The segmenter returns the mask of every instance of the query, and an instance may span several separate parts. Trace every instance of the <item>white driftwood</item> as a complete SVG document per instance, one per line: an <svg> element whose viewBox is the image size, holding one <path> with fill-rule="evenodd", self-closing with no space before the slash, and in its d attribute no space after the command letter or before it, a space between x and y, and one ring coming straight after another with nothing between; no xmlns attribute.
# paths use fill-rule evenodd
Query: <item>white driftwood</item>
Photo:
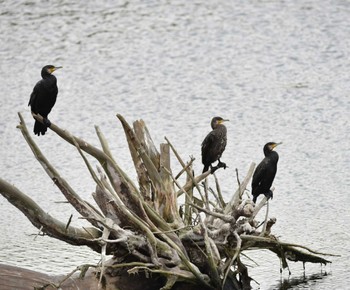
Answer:
<svg viewBox="0 0 350 290"><path fill-rule="evenodd" d="M30 221L45 234L75 245L87 245L93 250L101 253L101 263L95 266L100 284L107 283L111 289L124 289L120 284L113 287L115 278L130 273L149 273L154 277L161 276L167 279L161 289L173 289L182 281L203 289L232 289L240 284L243 289L251 286L247 268L241 261L240 257L243 252L250 249L267 249L277 254L284 268L288 267L287 260L328 264L329 260L320 257L327 254L315 252L303 246L280 242L271 232L276 219L268 216L268 207L265 213L264 224L261 231L256 220L257 213L267 204L265 196L257 206L243 195L254 172L255 164L252 163L244 179L240 183L237 173L238 188L227 203L224 201L219 182L219 174L212 177L209 171L195 177L192 169L193 157L189 162L185 163L169 140L157 149L145 124L142 120L134 122L132 128L121 115L117 115L122 125L137 176L137 186L118 165L113 157L106 139L99 128L95 127L97 135L101 143L102 151L52 123L50 129L79 152L96 186L93 196L97 205L92 205L82 199L78 195L44 156L28 132L23 117L19 113L20 121L19 128L38 161L71 205L90 223L92 227L78 229L54 219L45 213L33 200L0 178L0 193L27 216ZM175 155L182 168L180 174L173 174L170 162L170 153ZM95 171L86 157L86 153L100 162L100 167ZM178 197L185 192L185 205L178 205ZM185 171L187 176L186 183L182 185L178 178ZM214 178L215 184L214 190L209 184ZM113 254L113 259L106 260L107 254ZM41 115L33 115L37 120L42 121ZM204 189L200 182L205 180Z"/></svg>

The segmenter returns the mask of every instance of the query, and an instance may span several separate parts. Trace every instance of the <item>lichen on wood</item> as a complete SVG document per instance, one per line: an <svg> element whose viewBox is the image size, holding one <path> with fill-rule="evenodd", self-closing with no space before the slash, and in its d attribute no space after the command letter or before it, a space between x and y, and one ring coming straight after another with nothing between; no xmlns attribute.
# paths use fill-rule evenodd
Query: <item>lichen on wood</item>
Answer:
<svg viewBox="0 0 350 290"><path fill-rule="evenodd" d="M331 262L324 258L328 254L316 252L304 246L282 242L273 234L271 229L276 222L276 218L268 217L268 201L264 197L257 206L244 194L254 172L255 164L252 163L244 179L239 182L237 173L237 188L229 201L225 202L221 190L218 177L207 172L195 177L192 168L194 158L185 164L169 139L157 149L143 120L135 121L132 126L120 115L116 115L123 128L137 177L137 184L119 167L100 128L95 127L102 149L97 148L79 138L51 123L50 129L65 141L74 146L80 154L96 185L93 195L96 204L92 205L80 197L45 157L30 135L23 118L19 112L20 123L18 126L36 158L71 205L91 224L90 228L75 228L52 218L32 200L12 185L0 178L0 193L11 203L24 213L31 222L45 234L77 246L85 245L101 254L101 262L95 266L95 273L101 288L112 289L124 289L121 280L129 275L142 272L146 280L161 283L161 289L175 289L179 285L198 285L204 289L247 289L251 282L247 268L241 261L241 254L252 249L260 250L267 249L275 253L281 261L282 268L288 268L288 261L296 261L327 264ZM175 156L182 168L181 173L173 174L170 162L171 153ZM267 204L264 225L260 231L256 216ZM101 165L95 171L85 156L87 154L95 158ZM186 182L182 185L179 177L186 173ZM178 204L183 193L185 196L183 204ZM41 115L33 115L37 120L42 121ZM214 180L215 188L208 185ZM107 261L107 255L113 255Z"/></svg>

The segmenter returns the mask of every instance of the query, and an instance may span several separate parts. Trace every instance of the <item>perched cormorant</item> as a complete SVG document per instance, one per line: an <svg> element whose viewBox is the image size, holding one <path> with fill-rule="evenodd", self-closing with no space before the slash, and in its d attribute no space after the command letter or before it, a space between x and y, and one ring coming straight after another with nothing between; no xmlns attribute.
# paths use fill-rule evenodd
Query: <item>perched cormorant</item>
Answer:
<svg viewBox="0 0 350 290"><path fill-rule="evenodd" d="M211 121L211 127L213 130L207 135L202 143L201 151L202 155L202 162L204 166L203 173L207 171L210 166L212 174L216 169L222 167L226 168L226 164L220 161L221 156L225 149L227 141L227 131L226 127L221 123L228 121L220 117L214 117ZM219 161L217 166L213 168L211 164L217 160Z"/></svg>
<svg viewBox="0 0 350 290"><path fill-rule="evenodd" d="M253 202L256 202L257 198L260 194L264 194L268 198L273 198L273 193L270 189L271 187L277 171L277 165L279 157L278 153L272 149L282 143L268 142L270 143L265 144L263 149L265 157L260 163L257 167L254 173L252 181L252 188Z"/></svg>
<svg viewBox="0 0 350 290"><path fill-rule="evenodd" d="M34 133L40 137L40 134L44 135L46 133L47 129L51 124L48 119L48 115L55 104L58 92L57 83L57 78L51 73L62 67L56 67L52 65L47 65L42 68L41 75L42 79L36 83L30 97L29 101L28 106L31 106L31 111L36 114L40 114L43 118L44 125L35 119L34 128Z"/></svg>

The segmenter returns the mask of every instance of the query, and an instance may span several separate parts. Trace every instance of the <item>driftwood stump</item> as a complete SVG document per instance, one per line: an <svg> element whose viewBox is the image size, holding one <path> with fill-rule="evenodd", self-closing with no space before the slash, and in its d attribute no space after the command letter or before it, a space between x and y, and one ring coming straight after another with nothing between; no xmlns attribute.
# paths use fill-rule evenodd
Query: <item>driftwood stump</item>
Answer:
<svg viewBox="0 0 350 290"><path fill-rule="evenodd" d="M133 182L117 164L100 129L96 127L97 135L101 143L101 149L96 148L52 123L50 129L79 151L96 185L93 195L96 205L90 204L82 199L47 160L31 137L20 113L20 122L18 126L37 159L71 205L92 225L88 228L76 228L56 220L39 207L33 200L5 181L0 178L0 192L11 203L24 213L31 222L45 234L76 246L85 245L101 254L101 262L96 265L87 265L76 269L83 277L89 268L88 282L102 289L152 289L250 289L251 279L248 274L247 268L240 259L242 253L251 249L267 249L277 254L282 263L282 268L288 268L287 260L328 264L330 261L320 257L326 254L316 252L303 246L282 242L273 235L271 229L277 219L268 217L268 210L261 230L255 218L257 214L268 202L264 197L257 206L244 194L254 171L255 164L251 164L246 176L228 202L224 201L216 174L209 177L209 171L195 177L192 170L193 158L185 164L168 139L158 149L154 144L145 123L141 120L133 123L132 128L121 115L117 115L123 128L137 175L137 185ZM173 174L170 164L170 153L176 156L183 169L178 175ZM42 283L41 289L67 286L69 279L62 279L60 283L55 279L50 283ZM96 172L92 167L84 154L92 155L101 165ZM182 173L187 176L185 185L180 183L179 177ZM207 184L215 179L215 190ZM184 194L184 204L178 204L179 198ZM106 255L113 255L112 259L106 260ZM40 116L34 115L37 120L42 121Z"/></svg>

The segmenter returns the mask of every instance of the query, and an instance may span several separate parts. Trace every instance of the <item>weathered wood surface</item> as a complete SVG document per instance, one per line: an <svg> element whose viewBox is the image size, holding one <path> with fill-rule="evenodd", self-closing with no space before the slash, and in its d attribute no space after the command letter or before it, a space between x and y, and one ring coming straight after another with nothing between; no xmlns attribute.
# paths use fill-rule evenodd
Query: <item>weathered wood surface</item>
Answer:
<svg viewBox="0 0 350 290"><path fill-rule="evenodd" d="M240 253L252 249L267 249L275 253L281 261L282 269L289 268L286 260L328 264L330 261L323 258L324 253L319 253L302 246L282 242L272 234L271 228L277 220L268 216L269 204L265 196L256 206L251 200L246 190L254 171L256 164L252 163L245 178L240 183L236 169L238 189L234 191L230 200L225 204L216 174L211 177L209 171L197 176L191 170L194 159L186 164L181 158L169 140L157 150L143 121L135 121L132 128L121 115L117 115L123 127L132 160L136 171L138 184L136 185L117 164L101 131L96 126L96 132L101 143L102 149L96 147L51 123L50 129L77 149L97 186L93 195L96 205L92 205L81 198L44 156L29 133L22 117L19 113L20 121L19 128L35 156L48 175L69 202L91 225L91 227L75 228L52 218L32 200L14 186L0 178L0 193L11 203L24 213L31 222L43 233L77 246L85 245L101 254L101 262L90 266L97 274L97 278L92 274L82 281L72 277L65 279L63 289L70 289L68 283L91 283L93 289L101 288L110 290L183 289L249 289L251 280L247 267L241 262ZM42 274L3 266L5 275L10 283L22 283L26 278L28 283L54 282L65 277L52 277ZM177 174L172 173L170 158L171 149L183 169ZM86 153L96 159L101 166L95 171L86 157ZM266 205L266 209L262 227L256 216ZM178 196L185 194L185 204L181 205L179 211ZM186 174L185 184L179 181L180 174ZM214 177L215 189L209 186ZM106 261L106 254L110 254L114 257ZM13 280L16 275L21 278L17 281ZM86 287L73 289L91 289ZM40 116L33 116L40 121Z"/></svg>
<svg viewBox="0 0 350 290"><path fill-rule="evenodd" d="M92 271L88 272L83 279L76 275L66 279L66 276L62 275L48 275L43 273L9 265L0 264L0 290L30 290L39 289L46 285L45 290L57 290L56 286L58 286L62 280L67 279L59 286L61 290L98 290L98 280ZM164 281L161 279L156 280L151 277L147 278L143 275L133 274L131 275L126 275L122 277L116 277L112 278L113 282L113 287L106 286L105 290L113 290L117 289L122 290L158 290L164 285ZM198 290L198 286L192 284L178 283L172 290ZM54 284L55 286L51 286L48 284ZM205 288L201 288L201 290L206 290Z"/></svg>
<svg viewBox="0 0 350 290"><path fill-rule="evenodd" d="M8 265L0 264L0 290L32 290L36 287L42 287L47 284L53 283L57 284L64 279L63 275L56 276L52 276L42 273L26 269ZM80 279L76 276L67 279L61 289L68 290L75 290L79 289L90 290L96 290L98 282L96 278L91 275L87 275L85 279ZM49 286L45 289L49 290L58 289L51 286Z"/></svg>

